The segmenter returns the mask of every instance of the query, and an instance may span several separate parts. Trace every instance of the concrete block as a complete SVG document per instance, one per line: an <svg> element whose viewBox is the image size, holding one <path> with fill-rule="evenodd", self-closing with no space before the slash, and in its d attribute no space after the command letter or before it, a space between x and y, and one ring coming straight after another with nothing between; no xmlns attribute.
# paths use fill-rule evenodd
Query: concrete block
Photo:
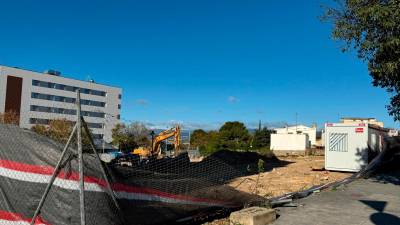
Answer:
<svg viewBox="0 0 400 225"><path fill-rule="evenodd" d="M252 208L247 208L242 210L231 213L230 218L230 224L233 225L266 225L271 223L275 221L276 219L276 213L274 209L270 209L258 207L250 207Z"/></svg>

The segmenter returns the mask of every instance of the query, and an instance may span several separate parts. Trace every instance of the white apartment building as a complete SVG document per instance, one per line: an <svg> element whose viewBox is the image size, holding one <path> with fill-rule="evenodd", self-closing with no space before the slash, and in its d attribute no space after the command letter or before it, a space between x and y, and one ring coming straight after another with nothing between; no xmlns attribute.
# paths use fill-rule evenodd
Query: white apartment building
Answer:
<svg viewBox="0 0 400 225"><path fill-rule="evenodd" d="M112 136L111 131L120 120L121 98L122 89L95 83L68 78L60 76L60 72L52 71L43 73L5 66L0 66L0 113L12 111L19 115L19 123L20 127L29 129L36 124L47 125L51 119L66 119L72 121L76 121L76 90L80 88L81 94L81 103L82 113L92 132L97 142L101 142L102 138L105 142L112 142Z"/></svg>

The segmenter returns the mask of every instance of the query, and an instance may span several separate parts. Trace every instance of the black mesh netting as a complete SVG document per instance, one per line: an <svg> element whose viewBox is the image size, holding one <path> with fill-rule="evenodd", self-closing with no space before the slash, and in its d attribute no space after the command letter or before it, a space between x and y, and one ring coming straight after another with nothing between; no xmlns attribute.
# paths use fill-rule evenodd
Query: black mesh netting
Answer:
<svg viewBox="0 0 400 225"><path fill-rule="evenodd" d="M220 209L235 209L254 202L261 202L266 200L261 197L240 192L226 185L230 180L246 175L248 169L247 161L258 161L251 153L244 159L239 155L226 156L227 152L218 153L199 162L195 163L190 162L187 154L182 154L177 157L138 162L129 167L116 164L105 165L107 176L111 183L113 194L117 199L120 209L115 205L107 188L107 184L101 172L101 164L96 160L95 155L85 151L84 158L85 188L85 208L87 224L166 224L184 220L192 216L206 213ZM60 157L63 145L27 130L10 125L0 125L0 224L28 224L34 213L49 180ZM62 162L62 170L57 177L45 202L36 224L80 224L79 181L77 158L76 151L73 145Z"/></svg>

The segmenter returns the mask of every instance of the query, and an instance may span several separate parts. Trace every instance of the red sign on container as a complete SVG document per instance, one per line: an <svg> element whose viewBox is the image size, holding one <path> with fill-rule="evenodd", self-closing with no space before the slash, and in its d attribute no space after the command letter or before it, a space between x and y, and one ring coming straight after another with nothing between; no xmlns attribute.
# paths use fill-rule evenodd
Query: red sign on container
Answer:
<svg viewBox="0 0 400 225"><path fill-rule="evenodd" d="M364 128L356 128L355 131L357 133L363 133L364 132Z"/></svg>

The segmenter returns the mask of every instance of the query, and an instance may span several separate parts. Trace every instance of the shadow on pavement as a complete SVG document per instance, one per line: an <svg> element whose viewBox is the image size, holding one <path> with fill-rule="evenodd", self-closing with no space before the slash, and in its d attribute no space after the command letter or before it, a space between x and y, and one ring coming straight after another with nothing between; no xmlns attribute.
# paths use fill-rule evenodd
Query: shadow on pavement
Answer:
<svg viewBox="0 0 400 225"><path fill-rule="evenodd" d="M380 213L375 213L370 216L370 219L374 224L379 225L399 225L400 223L400 218L396 216L390 214L379 212Z"/></svg>
<svg viewBox="0 0 400 225"><path fill-rule="evenodd" d="M377 225L396 225L400 224L400 218L394 215L387 213L384 212L387 202L383 201L382 201L359 200L361 202L370 207L376 210L377 212L371 215L370 218L371 222L372 222Z"/></svg>

